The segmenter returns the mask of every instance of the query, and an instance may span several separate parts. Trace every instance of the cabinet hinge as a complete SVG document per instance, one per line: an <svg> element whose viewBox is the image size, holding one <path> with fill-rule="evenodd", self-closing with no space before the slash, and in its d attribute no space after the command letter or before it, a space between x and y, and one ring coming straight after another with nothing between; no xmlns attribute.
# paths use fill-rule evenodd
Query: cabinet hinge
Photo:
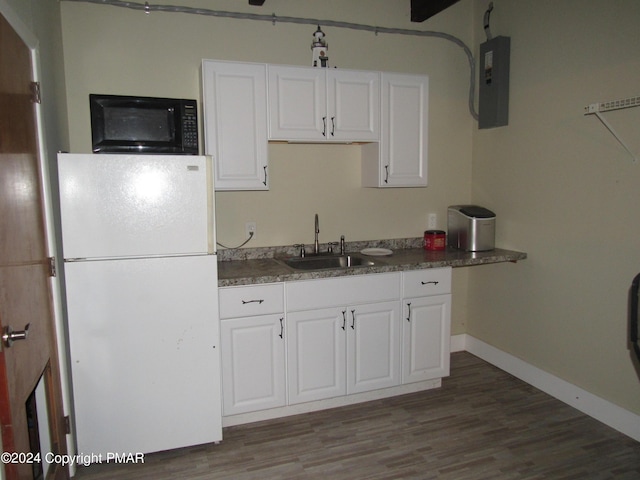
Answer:
<svg viewBox="0 0 640 480"><path fill-rule="evenodd" d="M57 275L55 257L51 256L53 257L48 257L49 267L49 276L52 277L56 277Z"/></svg>
<svg viewBox="0 0 640 480"><path fill-rule="evenodd" d="M71 434L71 427L70 418L69 416L65 416L63 417L65 433L67 434Z"/></svg>
<svg viewBox="0 0 640 480"><path fill-rule="evenodd" d="M38 82L32 82L30 83L31 95L31 99L32 103L42 104L41 103L41 96L40 83Z"/></svg>

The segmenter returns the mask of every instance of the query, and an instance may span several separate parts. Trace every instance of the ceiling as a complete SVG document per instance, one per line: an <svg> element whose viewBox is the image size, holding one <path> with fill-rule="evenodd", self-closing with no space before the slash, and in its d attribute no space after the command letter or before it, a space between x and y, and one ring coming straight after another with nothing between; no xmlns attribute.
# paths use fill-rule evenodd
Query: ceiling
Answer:
<svg viewBox="0 0 640 480"><path fill-rule="evenodd" d="M458 2L460 0L410 0L411 6L411 22L422 22ZM261 6L264 4L265 0L248 0L250 5Z"/></svg>
<svg viewBox="0 0 640 480"><path fill-rule="evenodd" d="M411 22L422 22L431 17L444 10L450 6L458 2L460 0L411 0Z"/></svg>

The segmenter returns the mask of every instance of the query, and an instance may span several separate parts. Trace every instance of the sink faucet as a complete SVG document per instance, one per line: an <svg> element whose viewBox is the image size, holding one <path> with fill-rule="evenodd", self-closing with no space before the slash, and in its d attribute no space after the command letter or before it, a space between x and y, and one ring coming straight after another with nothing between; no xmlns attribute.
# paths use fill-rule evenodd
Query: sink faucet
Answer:
<svg viewBox="0 0 640 480"><path fill-rule="evenodd" d="M319 242L318 238L319 230L319 220L317 212L315 215L315 228L314 233L315 231L314 250L314 254L318 254L319 252Z"/></svg>

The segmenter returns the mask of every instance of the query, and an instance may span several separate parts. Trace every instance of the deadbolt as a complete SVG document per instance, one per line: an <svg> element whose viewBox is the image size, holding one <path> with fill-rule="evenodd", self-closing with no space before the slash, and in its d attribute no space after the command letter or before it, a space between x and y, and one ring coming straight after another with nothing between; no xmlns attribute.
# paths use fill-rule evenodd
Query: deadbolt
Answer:
<svg viewBox="0 0 640 480"><path fill-rule="evenodd" d="M23 340L27 339L30 327L30 323L25 326L25 329L22 331L15 331L9 326L4 328L2 339L3 344L8 348L12 346L14 341Z"/></svg>

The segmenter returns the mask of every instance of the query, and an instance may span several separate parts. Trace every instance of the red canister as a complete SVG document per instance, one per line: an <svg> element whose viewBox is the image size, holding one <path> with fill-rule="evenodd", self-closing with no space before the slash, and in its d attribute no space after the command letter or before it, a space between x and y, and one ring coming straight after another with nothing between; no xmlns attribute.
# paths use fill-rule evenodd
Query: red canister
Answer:
<svg viewBox="0 0 640 480"><path fill-rule="evenodd" d="M425 250L434 251L445 250L446 242L446 233L441 230L428 230L424 232L424 242L423 242Z"/></svg>

